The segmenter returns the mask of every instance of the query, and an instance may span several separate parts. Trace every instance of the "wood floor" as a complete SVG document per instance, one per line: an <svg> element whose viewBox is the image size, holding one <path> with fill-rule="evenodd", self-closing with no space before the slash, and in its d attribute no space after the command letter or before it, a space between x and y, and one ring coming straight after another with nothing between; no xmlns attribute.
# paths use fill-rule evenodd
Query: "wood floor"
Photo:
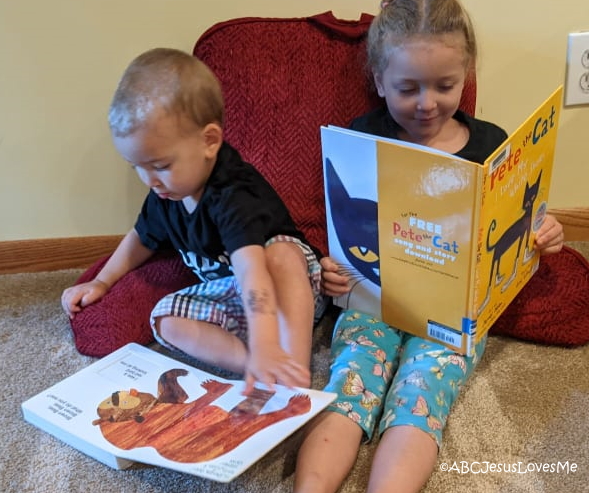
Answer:
<svg viewBox="0 0 589 493"><path fill-rule="evenodd" d="M99 258L111 253L123 237L122 236L102 236L8 241L0 242L0 274L47 271L72 268L87 268ZM566 241L589 241L589 208L585 207L573 208L551 209L550 213L554 214L564 226Z"/></svg>

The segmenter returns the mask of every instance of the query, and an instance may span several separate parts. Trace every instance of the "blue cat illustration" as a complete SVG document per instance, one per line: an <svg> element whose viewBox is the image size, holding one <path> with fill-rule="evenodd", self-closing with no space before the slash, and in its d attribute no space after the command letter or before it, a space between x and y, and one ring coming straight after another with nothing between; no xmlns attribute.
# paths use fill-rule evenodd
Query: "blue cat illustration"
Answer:
<svg viewBox="0 0 589 493"><path fill-rule="evenodd" d="M493 279L495 276L495 286L501 285L505 276L501 272L500 268L503 255L507 252L517 243L517 251L511 275L503 284L501 288L502 293L506 290L516 277L522 247L524 247L524 254L522 264L526 263L534 256L534 251L528 247L532 230L534 204L538 195L542 172L540 172L538 177L535 182L530 186L527 182L524 192L522 203L523 214L513 223L509 226L494 244L490 244L491 233L497 228L497 222L494 218L490 224L487 232L486 243L486 250L493 253L490 274L488 282L486 296L481 305L478 311L480 313L489 301L492 289Z"/></svg>
<svg viewBox="0 0 589 493"><path fill-rule="evenodd" d="M355 284L367 280L380 287L380 274L378 232L378 215L377 202L362 198L351 198L330 160L326 159L325 175L326 187L326 193L331 211L332 222L340 245L349 264L341 265L343 273L347 274L352 282L352 289Z"/></svg>

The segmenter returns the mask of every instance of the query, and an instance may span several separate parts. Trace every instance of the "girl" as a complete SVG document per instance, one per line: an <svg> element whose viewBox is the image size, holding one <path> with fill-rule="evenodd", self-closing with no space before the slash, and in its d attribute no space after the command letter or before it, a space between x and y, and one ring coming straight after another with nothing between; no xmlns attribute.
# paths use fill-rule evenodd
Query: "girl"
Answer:
<svg viewBox="0 0 589 493"><path fill-rule="evenodd" d="M333 336L331 376L325 390L338 393L336 401L311 424L299 453L294 488L296 493L336 491L354 464L362 439L370 440L377 425L380 439L370 472L368 492L415 492L421 489L433 471L448 414L459 393L484 351L486 339L481 340L472 357L461 356L442 346L405 333L367 315L352 311L344 311L337 321ZM369 30L367 44L368 62L379 96L385 100L387 106L353 120L351 129L426 145L473 161L482 163L508 135L494 124L473 118L458 109L466 75L474 68L477 50L474 32L468 14L457 0L393 0L381 3L381 12L375 18ZM542 254L559 252L563 243L563 229L553 216L547 216L537 234L535 246ZM347 278L338 273L338 267L332 259L324 257L322 279L324 291L331 296L348 292ZM353 333L353 341L363 340L365 344L349 344Z"/></svg>

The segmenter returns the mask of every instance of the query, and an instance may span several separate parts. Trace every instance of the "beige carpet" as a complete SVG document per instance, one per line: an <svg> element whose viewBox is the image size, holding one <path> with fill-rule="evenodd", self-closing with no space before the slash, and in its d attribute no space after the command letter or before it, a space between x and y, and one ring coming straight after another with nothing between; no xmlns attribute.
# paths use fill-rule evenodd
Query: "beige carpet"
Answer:
<svg viewBox="0 0 589 493"><path fill-rule="evenodd" d="M458 401L450 418L437 469L426 488L425 492L524 493L588 492L589 486L589 346L573 349L540 346L492 336L480 366ZM59 297L63 288L71 284L81 271L71 271L0 276L0 365L2 379L0 461L0 492L115 492L119 493L246 492L289 492L292 487L294 462L301 435L295 434L232 483L225 485L163 469L144 467L123 471L114 471L87 457L23 421L20 409L20 402L90 363L92 359L75 352L67 319L59 307ZM375 443L362 448L357 465L341 492L363 492ZM328 337L326 329L317 336L314 357L314 386L323 386L327 375ZM574 247L589 257L589 244L573 243ZM504 469L510 466L513 472L491 472L492 467ZM446 464L453 468L448 472L442 471Z"/></svg>

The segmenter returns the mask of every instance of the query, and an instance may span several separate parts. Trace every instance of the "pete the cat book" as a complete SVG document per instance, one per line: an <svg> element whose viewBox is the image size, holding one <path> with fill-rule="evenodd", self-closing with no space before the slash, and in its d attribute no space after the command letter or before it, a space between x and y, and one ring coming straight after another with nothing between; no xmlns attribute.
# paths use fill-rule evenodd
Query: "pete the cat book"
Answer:
<svg viewBox="0 0 589 493"><path fill-rule="evenodd" d="M562 87L558 87L481 165L431 148L332 126L321 127L329 254L350 278L351 292L333 300L336 305L370 314L401 330L444 345L462 354L472 355L476 345L539 267L539 256L533 248L534 237L546 214L562 97Z"/></svg>
<svg viewBox="0 0 589 493"><path fill-rule="evenodd" d="M329 404L335 398L335 394L310 389L288 388L276 384L273 391L257 386L249 396L242 395L244 381L223 379L185 364L141 345L130 343L24 402L21 406L25 420L86 454L115 469L124 469L136 462L164 467L221 482L231 481Z"/></svg>

